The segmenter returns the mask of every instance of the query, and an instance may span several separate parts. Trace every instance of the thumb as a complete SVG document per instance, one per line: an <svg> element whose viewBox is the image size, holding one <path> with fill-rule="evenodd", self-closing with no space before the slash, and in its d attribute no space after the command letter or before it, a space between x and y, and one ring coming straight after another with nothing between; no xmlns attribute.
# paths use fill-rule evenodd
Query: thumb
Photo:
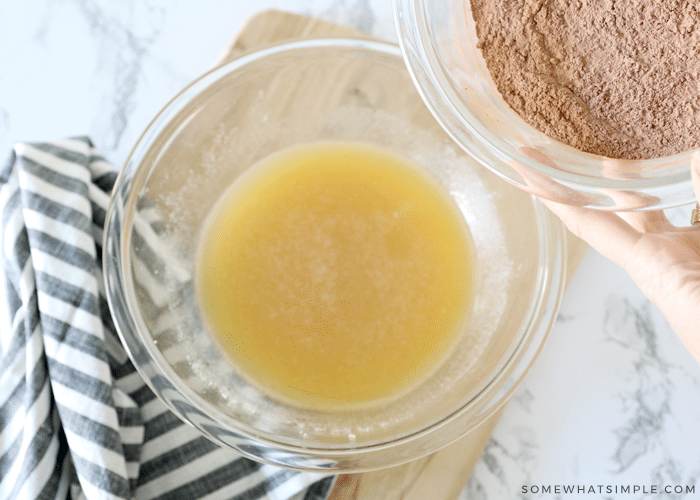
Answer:
<svg viewBox="0 0 700 500"><path fill-rule="evenodd" d="M642 235L615 213L567 205L545 200L541 200L555 215L559 217L571 232L583 240L605 257L624 267L625 260L629 257L631 251Z"/></svg>

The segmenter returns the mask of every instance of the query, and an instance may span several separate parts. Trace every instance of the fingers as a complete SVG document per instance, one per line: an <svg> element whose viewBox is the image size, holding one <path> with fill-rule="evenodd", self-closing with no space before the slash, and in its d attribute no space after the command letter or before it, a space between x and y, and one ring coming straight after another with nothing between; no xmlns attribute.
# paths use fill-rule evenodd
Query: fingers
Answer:
<svg viewBox="0 0 700 500"><path fill-rule="evenodd" d="M592 202L588 196L578 192L554 180L547 176L529 168L515 160L509 160L508 163L522 178L526 185L517 187L540 198L578 206L585 206ZM517 151L527 157L553 168L557 168L553 161L542 153L532 148L526 147L520 147Z"/></svg>
<svg viewBox="0 0 700 500"><path fill-rule="evenodd" d="M541 200L549 209L562 220L572 233L579 237L607 258L624 267L625 261L632 252L641 235L638 231L615 213L571 206L546 200Z"/></svg>
<svg viewBox="0 0 700 500"><path fill-rule="evenodd" d="M663 211L639 211L637 212L621 212L619 215L634 228L643 233L655 233L673 231L679 230L683 231L689 228L676 228L668 219ZM691 178L696 199L700 200L700 151L694 153L691 157ZM611 197L615 199L619 206L633 206L637 195L634 193L618 192L610 192Z"/></svg>
<svg viewBox="0 0 700 500"><path fill-rule="evenodd" d="M631 211L619 212L618 215L635 229L643 233L661 232L673 230L674 226L670 222L663 211ZM633 192L614 190L609 190L608 193L615 202L617 206L621 207L650 206L644 203L645 195Z"/></svg>
<svg viewBox="0 0 700 500"><path fill-rule="evenodd" d="M633 160L609 158L604 158L602 161L603 173L606 178L617 179L627 179L636 177L642 168L642 163L637 160Z"/></svg>
<svg viewBox="0 0 700 500"><path fill-rule="evenodd" d="M544 175L529 169L516 161L512 160L508 164L520 174L526 185L517 185L515 186L539 198L580 206L584 206L590 203L588 197L571 189Z"/></svg>
<svg viewBox="0 0 700 500"><path fill-rule="evenodd" d="M667 218L663 211L645 211L643 212L623 212L619 214L627 223L638 231L644 233L655 233L675 230L675 227Z"/></svg>

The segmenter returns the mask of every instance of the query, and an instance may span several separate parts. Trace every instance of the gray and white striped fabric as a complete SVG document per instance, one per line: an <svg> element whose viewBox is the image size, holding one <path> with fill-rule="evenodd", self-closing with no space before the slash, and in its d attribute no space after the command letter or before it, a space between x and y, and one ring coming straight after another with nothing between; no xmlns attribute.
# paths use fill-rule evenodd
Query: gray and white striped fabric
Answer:
<svg viewBox="0 0 700 500"><path fill-rule="evenodd" d="M149 389L128 359L112 325L104 294L101 264L102 228L110 193L117 171L101 157L86 137L39 144L17 144L6 167L0 173L0 204L2 219L2 253L7 308L0 329L0 499L215 499L320 500L327 497L333 478L319 474L301 473L256 463L215 445L175 417Z"/></svg>

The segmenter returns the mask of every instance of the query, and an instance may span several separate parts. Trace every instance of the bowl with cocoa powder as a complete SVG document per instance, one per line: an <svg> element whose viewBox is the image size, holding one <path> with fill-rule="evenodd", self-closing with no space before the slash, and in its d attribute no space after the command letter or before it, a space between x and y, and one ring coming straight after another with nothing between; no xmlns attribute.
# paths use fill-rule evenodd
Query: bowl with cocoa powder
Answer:
<svg viewBox="0 0 700 500"><path fill-rule="evenodd" d="M693 2L553 0L394 0L395 19L404 59L426 104L450 136L481 164L518 187L539 196L574 205L610 210L650 210L682 205L694 200L690 176L690 156L700 148L700 7Z"/></svg>

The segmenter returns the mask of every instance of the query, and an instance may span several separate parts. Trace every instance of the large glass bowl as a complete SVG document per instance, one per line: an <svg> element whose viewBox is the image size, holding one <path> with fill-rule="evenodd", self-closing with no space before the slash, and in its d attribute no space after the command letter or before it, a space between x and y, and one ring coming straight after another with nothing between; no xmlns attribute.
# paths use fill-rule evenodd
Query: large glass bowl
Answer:
<svg viewBox="0 0 700 500"><path fill-rule="evenodd" d="M692 202L694 198L690 177L690 158L693 151L662 158L636 161L611 159L583 152L550 138L525 122L503 100L495 85L477 44L477 38L469 0L394 0L395 21L402 52L417 87L433 114L455 141L481 164L518 187L542 197L569 204L607 210L645 210L666 208Z"/></svg>
<svg viewBox="0 0 700 500"><path fill-rule="evenodd" d="M217 443L253 459L287 467L312 470L363 471L403 463L431 453L469 432L507 400L538 354L555 318L563 288L565 241L562 227L535 198L511 186L481 167L455 145L435 121L416 92L397 46L362 39L304 40L265 49L232 61L203 76L177 96L153 121L133 149L115 185L105 227L104 264L107 298L120 336L140 374L173 412ZM475 296L470 319L452 353L427 380L393 401L358 410L316 411L295 406L259 390L224 359L205 330L192 289L196 246L203 221L227 186L259 160L283 148L318 140L361 141L409 158L422 167L451 194L469 225L476 251Z"/></svg>

